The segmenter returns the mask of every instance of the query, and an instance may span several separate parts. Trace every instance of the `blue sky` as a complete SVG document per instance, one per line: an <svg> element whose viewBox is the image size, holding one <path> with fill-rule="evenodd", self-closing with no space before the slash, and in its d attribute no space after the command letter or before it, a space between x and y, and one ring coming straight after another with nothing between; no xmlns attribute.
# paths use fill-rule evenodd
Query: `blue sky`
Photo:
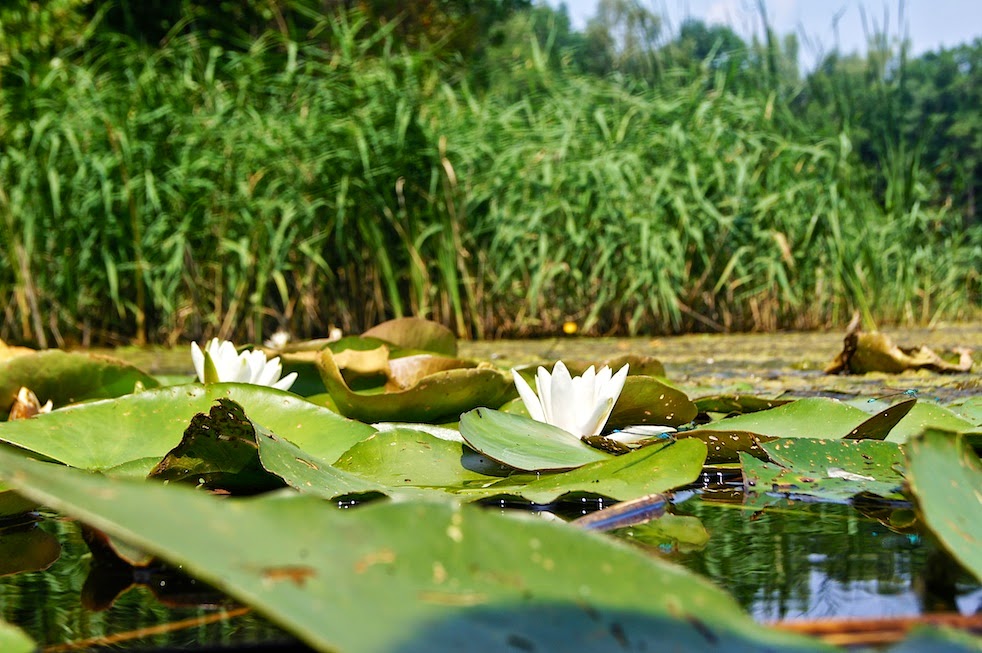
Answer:
<svg viewBox="0 0 982 653"><path fill-rule="evenodd" d="M866 50L861 7L865 7L867 21L883 28L885 11L890 19L885 31L892 36L906 31L911 40L914 54L967 42L982 35L982 0L907 0L904 4L904 25L898 26L898 0L766 0L769 19L780 35L793 31L801 37L800 63L809 70L823 53L836 48L845 53ZM675 28L686 17L700 18L708 23L728 24L743 37L762 33L757 19L756 0L639 0L660 15L667 16ZM564 0L575 26L582 27L594 13L599 0ZM841 13L838 24L838 42L833 27L833 18ZM546 0L551 6L558 6L561 0Z"/></svg>

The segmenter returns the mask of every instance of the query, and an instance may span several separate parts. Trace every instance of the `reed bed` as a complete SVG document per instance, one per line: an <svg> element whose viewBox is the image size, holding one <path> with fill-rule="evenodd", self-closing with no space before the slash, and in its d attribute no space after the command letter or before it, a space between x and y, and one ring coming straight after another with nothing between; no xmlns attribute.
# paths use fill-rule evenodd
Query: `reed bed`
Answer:
<svg viewBox="0 0 982 653"><path fill-rule="evenodd" d="M600 79L547 65L548 52L525 63L519 93L503 83L475 89L448 64L418 51L402 51L353 15L323 20L320 43L300 44L267 34L245 51L227 51L186 35L154 50L114 37L42 63L12 62L5 72L0 119L0 302L3 340L46 345L165 342L216 335L255 342L282 326L301 336L322 336L330 324L354 332L390 317L411 314L438 320L471 337L553 334L571 319L587 334L634 334L820 327L842 324L856 307L883 323L970 319L979 315L982 232L963 228L958 215L916 203L887 209L875 192L871 173L857 164L847 131L831 135L788 126L774 117L773 98L735 95L701 77L666 89L632 85L619 78Z"/></svg>

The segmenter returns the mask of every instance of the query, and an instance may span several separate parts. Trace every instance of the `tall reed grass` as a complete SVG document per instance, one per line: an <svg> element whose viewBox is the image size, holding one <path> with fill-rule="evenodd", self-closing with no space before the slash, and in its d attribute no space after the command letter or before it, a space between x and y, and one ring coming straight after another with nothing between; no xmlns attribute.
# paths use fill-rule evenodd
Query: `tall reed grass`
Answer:
<svg viewBox="0 0 982 653"><path fill-rule="evenodd" d="M960 231L958 216L914 205L885 211L851 152L849 132L814 137L776 124L771 98L740 97L698 78L668 92L545 66L548 51L520 63L511 76L523 93L500 86L475 90L435 58L398 49L353 14L324 18L319 44L297 44L268 34L240 53L207 46L191 34L153 51L121 39L106 39L41 66L12 63L5 75L20 81L0 89L5 110L0 116L0 303L4 308L0 338L41 344L167 342L212 335L257 341L281 325L303 336L323 335L329 323L353 332L389 317L410 314L433 318L469 336L546 334L575 319L586 332L632 334L708 330L810 328L842 323L856 306L883 322L973 318L979 314L982 233Z"/></svg>

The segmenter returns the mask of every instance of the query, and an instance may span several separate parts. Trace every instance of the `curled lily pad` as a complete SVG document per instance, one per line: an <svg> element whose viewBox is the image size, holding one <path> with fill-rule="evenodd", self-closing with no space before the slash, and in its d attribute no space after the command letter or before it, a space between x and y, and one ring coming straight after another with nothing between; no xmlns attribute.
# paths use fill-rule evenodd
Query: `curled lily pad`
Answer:
<svg viewBox="0 0 982 653"><path fill-rule="evenodd" d="M194 414L208 411L218 398L228 398L237 402L259 423L297 444L313 455L332 461L356 442L372 434L374 427L342 418L336 413L306 401L290 393L255 385L219 383L220 384L172 386L111 399L72 406L27 420L0 423L0 440L79 468L144 476L180 441Z"/></svg>
<svg viewBox="0 0 982 653"><path fill-rule="evenodd" d="M982 579L982 465L979 458L960 435L930 428L920 436L910 440L905 446L908 469L908 480L924 520L945 546L978 579Z"/></svg>
<svg viewBox="0 0 982 653"><path fill-rule="evenodd" d="M430 321L413 317L407 317L390 320L379 324L362 333L362 337L376 338L398 346L405 349L421 350L438 354L449 357L455 357L457 353L457 340L452 331L440 324Z"/></svg>
<svg viewBox="0 0 982 653"><path fill-rule="evenodd" d="M18 356L0 362L0 415L6 416L21 386L30 388L42 402L52 401L56 408L81 401L116 397L132 393L137 384L146 389L159 387L159 381L125 361L105 356L56 350L47 350Z"/></svg>
<svg viewBox="0 0 982 653"><path fill-rule="evenodd" d="M268 434L267 430L248 419L240 405L226 398L220 398L207 414L199 413L193 417L180 443L164 456L147 478L169 482L183 482L213 490L222 490L232 494L252 494L282 487L284 482L278 477L267 472L260 463L257 439L261 434Z"/></svg>
<svg viewBox="0 0 982 653"><path fill-rule="evenodd" d="M867 333L861 330L858 313L849 325L844 341L843 349L825 369L825 373L830 374L845 372L856 374L864 374L870 372L900 373L909 370L925 369L941 373L966 373L970 371L973 363L970 350L965 348L954 350L959 357L958 363L950 363L929 348L922 346L905 348L899 347L886 335L876 331Z"/></svg>
<svg viewBox="0 0 982 653"><path fill-rule="evenodd" d="M890 432L887 439L892 442L903 443L912 437L930 428L958 432L965 432L973 430L975 426L969 421L961 417L946 407L926 402L918 402L900 422Z"/></svg>
<svg viewBox="0 0 982 653"><path fill-rule="evenodd" d="M672 426L679 426L693 420L698 412L695 404L681 391L668 385L653 377L628 375L622 391L607 422L607 430L617 429L632 425L650 424Z"/></svg>
<svg viewBox="0 0 982 653"><path fill-rule="evenodd" d="M354 391L346 384L331 350L322 350L318 356L317 363L324 383L342 415L366 422L399 421L408 422L439 422L457 418L461 413L479 406L497 407L516 394L510 375L489 366L482 365L475 368L452 369L425 376L414 385L404 390L377 394L362 394Z"/></svg>
<svg viewBox="0 0 982 653"><path fill-rule="evenodd" d="M609 454L587 445L560 428L521 415L505 413L487 408L478 408L462 415L460 421L460 433L470 447L494 460L519 470L531 471L568 470L589 463L610 458Z"/></svg>

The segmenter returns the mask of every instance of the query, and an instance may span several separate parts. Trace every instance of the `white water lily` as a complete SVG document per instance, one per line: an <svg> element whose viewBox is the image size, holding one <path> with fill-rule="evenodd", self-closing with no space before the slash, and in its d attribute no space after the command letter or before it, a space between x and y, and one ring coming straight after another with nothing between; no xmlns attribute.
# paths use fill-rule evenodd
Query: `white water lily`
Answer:
<svg viewBox="0 0 982 653"><path fill-rule="evenodd" d="M289 390L297 377L297 373L291 373L281 379L282 367L278 356L268 361L264 352L256 350L238 353L233 343L213 338L203 350L194 342L191 343L191 355L198 378L204 383L217 382L239 382L267 386L282 390Z"/></svg>
<svg viewBox="0 0 982 653"><path fill-rule="evenodd" d="M562 361L557 361L551 374L543 367L538 368L536 376L536 391L515 371L514 380L520 396L533 419L553 425L569 433L578 440L582 437L598 436L603 429L623 388L629 367L625 364L615 375L607 365L596 372L594 366L590 366L582 376L572 377Z"/></svg>

